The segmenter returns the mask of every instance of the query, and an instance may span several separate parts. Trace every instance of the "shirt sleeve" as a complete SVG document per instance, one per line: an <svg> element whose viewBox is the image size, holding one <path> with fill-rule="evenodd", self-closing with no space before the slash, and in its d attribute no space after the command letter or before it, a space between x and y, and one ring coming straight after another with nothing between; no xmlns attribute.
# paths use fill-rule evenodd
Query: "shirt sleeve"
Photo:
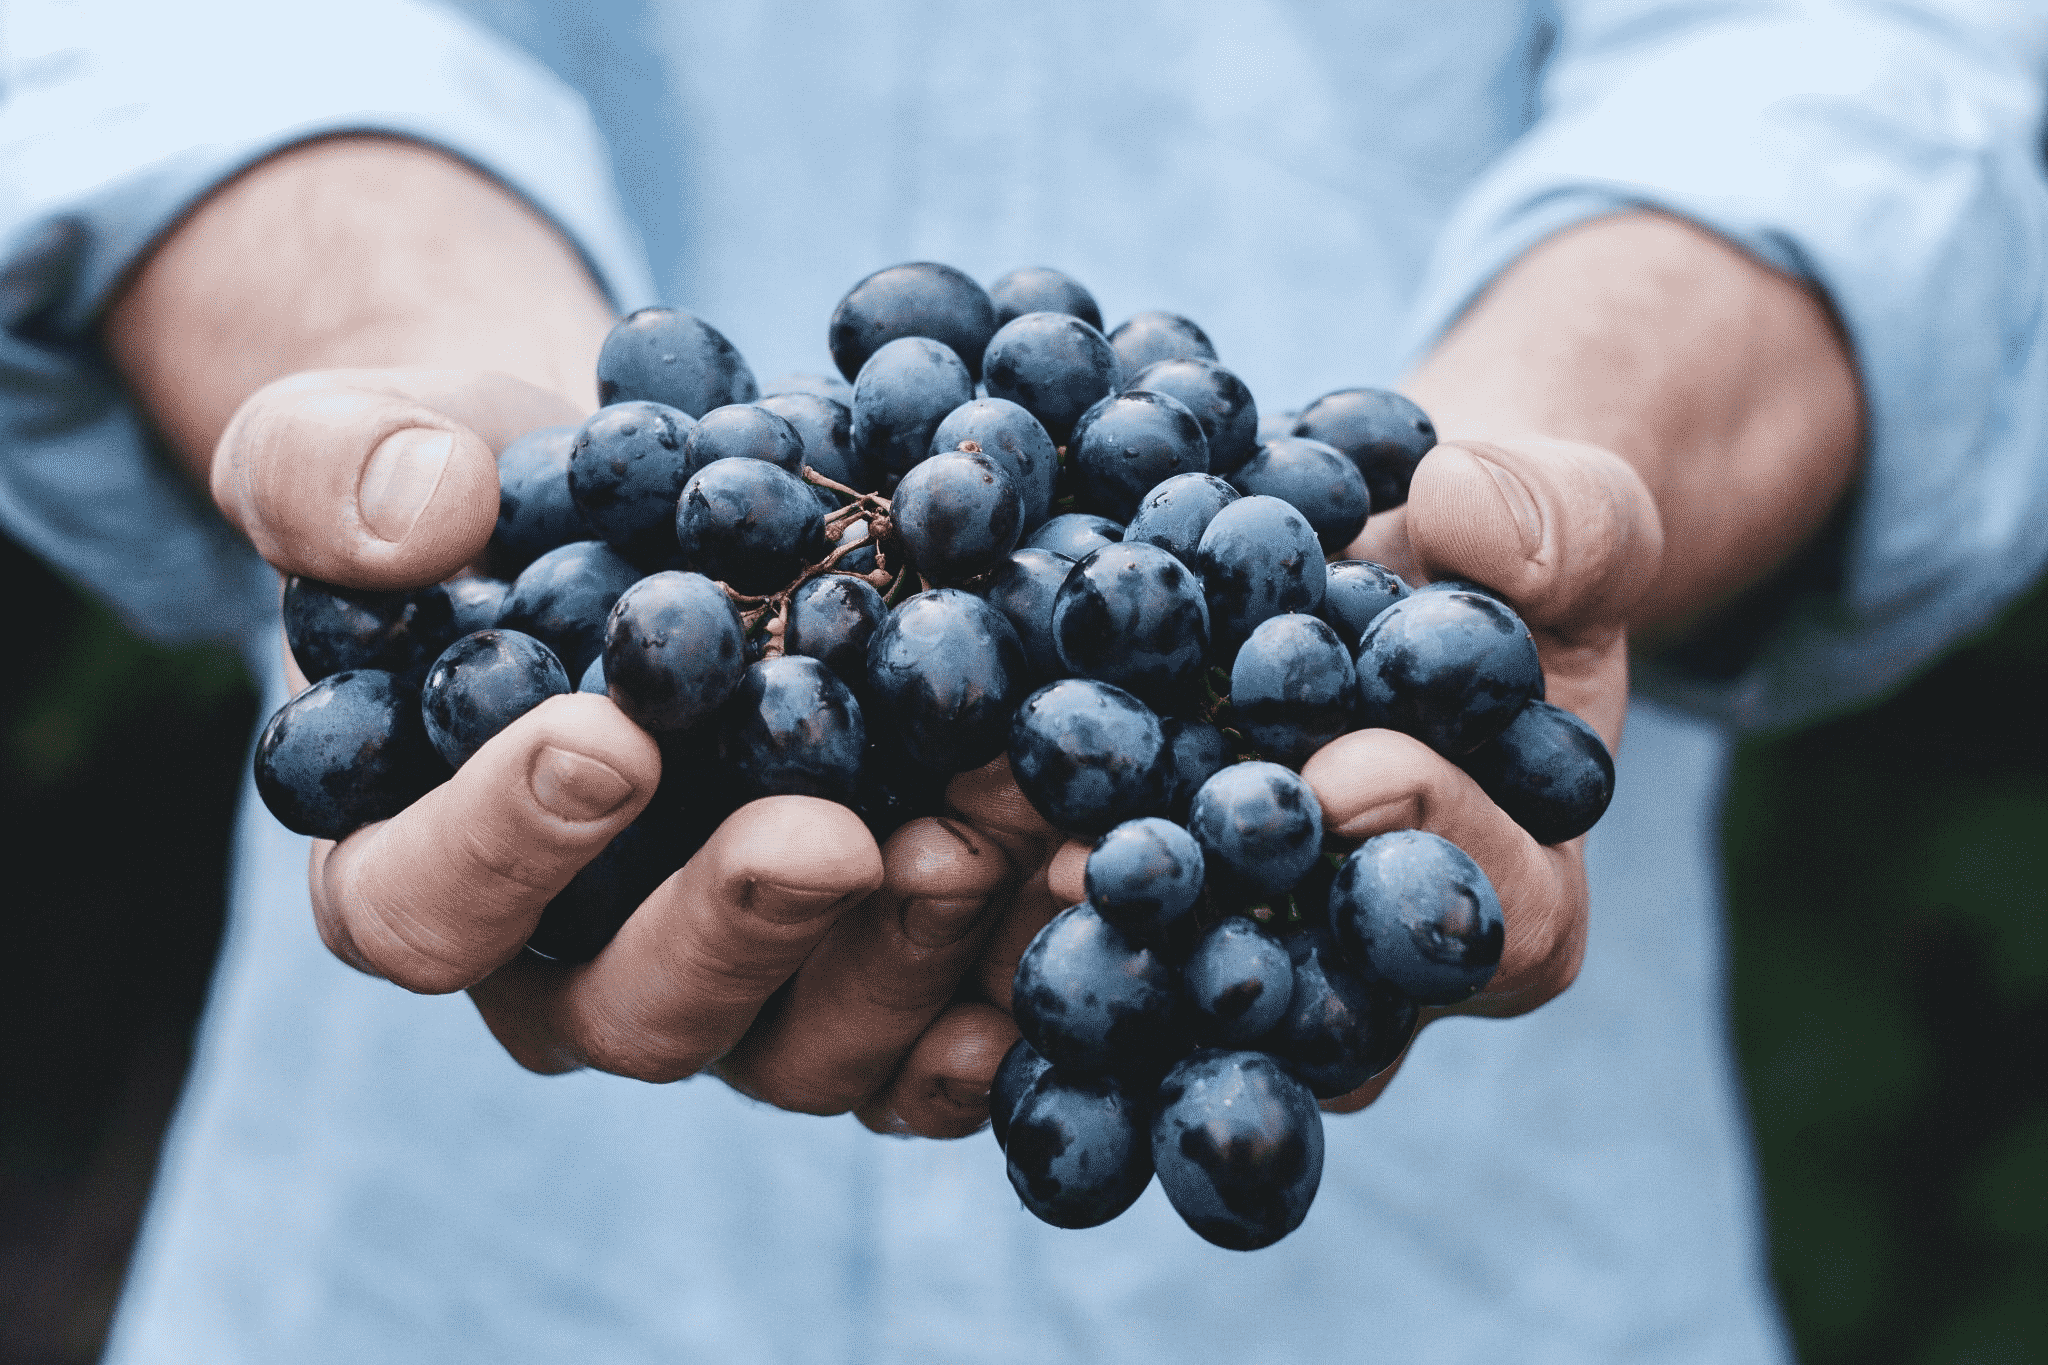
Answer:
<svg viewBox="0 0 2048 1365"><path fill-rule="evenodd" d="M1648 689L1749 728L1785 725L1849 706L1890 689L2024 591L2048 559L2048 188L2043 182L2041 61L2048 20L2038 5L1666 3L1598 0L1561 6L1538 117L1527 134L1471 188L1440 242L1420 298L1414 342L1427 346L1508 263L1551 234L1595 216L1646 206L1689 218L1824 292L1847 330L1865 392L1868 432L1865 466L1827 553L1807 556L1757 635L1724 667L1653 664L1641 676Z"/></svg>
<svg viewBox="0 0 2048 1365"><path fill-rule="evenodd" d="M414 0L357 0L348 6L227 0L203 8L134 0L20 0L0 7L0 527L111 604L130 625L154 639L239 638L275 610L275 577L156 444L96 345L95 330L114 290L141 253L212 187L268 154L305 139L342 132L383 132L449 147L526 198L577 246L617 305L644 303L650 292L640 246L620 211L600 138L580 98L524 55L458 17Z"/></svg>

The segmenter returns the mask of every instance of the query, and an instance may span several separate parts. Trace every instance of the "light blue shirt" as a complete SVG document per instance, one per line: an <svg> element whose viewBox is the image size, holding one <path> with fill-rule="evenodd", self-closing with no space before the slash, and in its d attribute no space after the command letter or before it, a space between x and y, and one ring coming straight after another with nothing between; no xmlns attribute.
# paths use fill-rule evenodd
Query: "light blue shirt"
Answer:
<svg viewBox="0 0 2048 1365"><path fill-rule="evenodd" d="M468 3L471 19L407 0L191 6L17 2L1 12L0 522L153 634L257 639L270 619L275 581L150 446L88 337L108 294L147 243L220 178L281 145L332 130L383 129L449 146L523 193L577 242L622 308L663 296L725 329L763 375L824 367L825 317L855 278L897 259L946 259L985 279L1017 264L1054 263L1092 286L1110 319L1158 306L1197 317L1270 411L1352 382L1388 382L1514 256L1561 227L1631 204L1685 213L1826 290L1857 352L1871 421L1870 454L1832 571L1815 573L1731 676L1666 675L1664 693L1741 724L1769 724L1869 697L1992 616L2048 559L2048 350L2042 343L2048 204L2038 161L2045 17L2033 6L1711 3L1310 3L957 6L922 0L697 6ZM655 1089L593 1074L543 1080L518 1071L460 999L420 999L348 972L319 947L303 897L303 847L252 804L241 824L231 932L110 1360L409 1360L1773 1360L1785 1351L1764 1280L1754 1187L1727 1040L1711 829L1726 744L1702 722L1639 705L1621 759L1620 798L1590 844L1596 912L1585 973L1563 1000L1515 1022L1452 1021L1429 1030L1384 1102L1332 1123L1323 1190L1306 1225L1277 1248L1247 1256L1213 1250L1182 1229L1156 1190L1107 1229L1060 1234L1018 1211L993 1144L884 1142L851 1123L765 1112L708 1080Z"/></svg>

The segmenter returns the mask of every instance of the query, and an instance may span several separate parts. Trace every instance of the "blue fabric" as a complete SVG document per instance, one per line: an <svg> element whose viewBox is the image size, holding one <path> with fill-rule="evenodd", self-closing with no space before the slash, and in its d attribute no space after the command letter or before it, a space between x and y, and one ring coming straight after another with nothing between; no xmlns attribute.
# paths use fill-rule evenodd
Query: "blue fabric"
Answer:
<svg viewBox="0 0 2048 1365"><path fill-rule="evenodd" d="M2043 20L2038 8L1823 4L1157 3L961 7L926 0L692 5L470 2L466 17L412 3L16 3L1 11L0 275L0 519L158 635L261 632L274 584L150 447L89 341L121 270L203 190L270 149L333 129L384 129L446 145L527 195L580 245L623 307L660 293L725 328L762 374L825 368L824 319L854 278L897 259L949 259L983 279L1023 263L1056 263L1094 286L1110 319L1159 306L1196 316L1271 410L1344 384L1385 381L1520 250L1586 215L1643 203L1687 214L1825 287L1848 325L1872 400L1874 441L1837 597L1802 603L1732 688L1682 681L1710 710L1763 723L1878 688L2005 601L2038 567L2047 482L2038 316L2044 194L2034 162ZM303 892L304 846L248 802L239 835L233 920L196 1064L108 1359L119 1362L326 1360L1272 1360L1765 1361L1781 1358L1726 1027L1711 828L1726 748L1717 729L1645 703L1632 712L1617 804L1589 845L1596 913L1584 976L1564 999L1524 1019L1432 1028L1382 1105L1332 1123L1323 1194L1300 1233L1253 1257L1213 1251L1179 1227L1156 1190L1108 1229L1057 1234L1017 1210L993 1145L882 1142L852 1124L767 1113L706 1080L669 1087L520 1073L461 1000L419 999L347 971L317 944Z"/></svg>

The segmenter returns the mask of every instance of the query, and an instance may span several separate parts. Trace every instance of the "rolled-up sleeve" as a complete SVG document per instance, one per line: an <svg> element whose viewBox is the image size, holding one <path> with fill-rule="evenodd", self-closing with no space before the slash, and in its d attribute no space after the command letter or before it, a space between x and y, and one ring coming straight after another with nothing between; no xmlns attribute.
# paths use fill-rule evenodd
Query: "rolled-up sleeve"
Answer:
<svg viewBox="0 0 2048 1365"><path fill-rule="evenodd" d="M1692 219L1825 293L1848 333L1863 385L1868 421L1866 463L1847 509L1841 560L1799 585L1743 665L1715 675L1668 666L1648 671L1651 686L1748 727L1781 725L1847 706L1890 688L1955 640L1981 627L2035 579L2048 555L2048 188L2043 182L2041 61L2047 18L2040 5L1600 3L1562 5L1537 122L1470 190L1441 241L1421 297L1414 341L1424 347L1512 260L1546 237L1587 218L1643 206Z"/></svg>
<svg viewBox="0 0 2048 1365"><path fill-rule="evenodd" d="M238 638L273 608L276 580L155 444L96 345L95 328L115 288L147 247L210 189L260 158L295 142L345 131L386 133L441 145L472 162L529 200L576 244L617 303L645 302L649 288L639 246L619 209L600 139L580 98L530 59L456 16L410 0L360 0L348 6L235 1L203 8L110 0L23 0L0 8L0 379L0 525L155 639Z"/></svg>

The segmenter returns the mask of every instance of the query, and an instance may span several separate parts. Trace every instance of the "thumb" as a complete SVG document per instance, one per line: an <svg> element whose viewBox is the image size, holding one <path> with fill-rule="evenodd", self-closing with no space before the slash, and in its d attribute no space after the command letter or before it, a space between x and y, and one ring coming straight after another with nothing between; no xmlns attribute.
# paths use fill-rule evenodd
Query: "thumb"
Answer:
<svg viewBox="0 0 2048 1365"><path fill-rule="evenodd" d="M265 558L282 571L358 588L389 590L420 586L452 575L482 552L495 523L499 498L493 442L462 419L470 416L458 393L449 393L451 372L317 371L277 381L252 394L230 421L215 451L209 476L215 501ZM503 387L502 376L476 376L470 387Z"/></svg>
<svg viewBox="0 0 2048 1365"><path fill-rule="evenodd" d="M1624 460L1600 447L1552 439L1527 438L1497 443L1469 440L1437 446L1417 467L1407 506L1407 533L1416 560L1431 579L1467 578L1505 595L1534 631L1568 644L1589 634L1604 635L1624 625L1632 608L1653 583L1662 554L1662 530L1654 500L1640 477Z"/></svg>

